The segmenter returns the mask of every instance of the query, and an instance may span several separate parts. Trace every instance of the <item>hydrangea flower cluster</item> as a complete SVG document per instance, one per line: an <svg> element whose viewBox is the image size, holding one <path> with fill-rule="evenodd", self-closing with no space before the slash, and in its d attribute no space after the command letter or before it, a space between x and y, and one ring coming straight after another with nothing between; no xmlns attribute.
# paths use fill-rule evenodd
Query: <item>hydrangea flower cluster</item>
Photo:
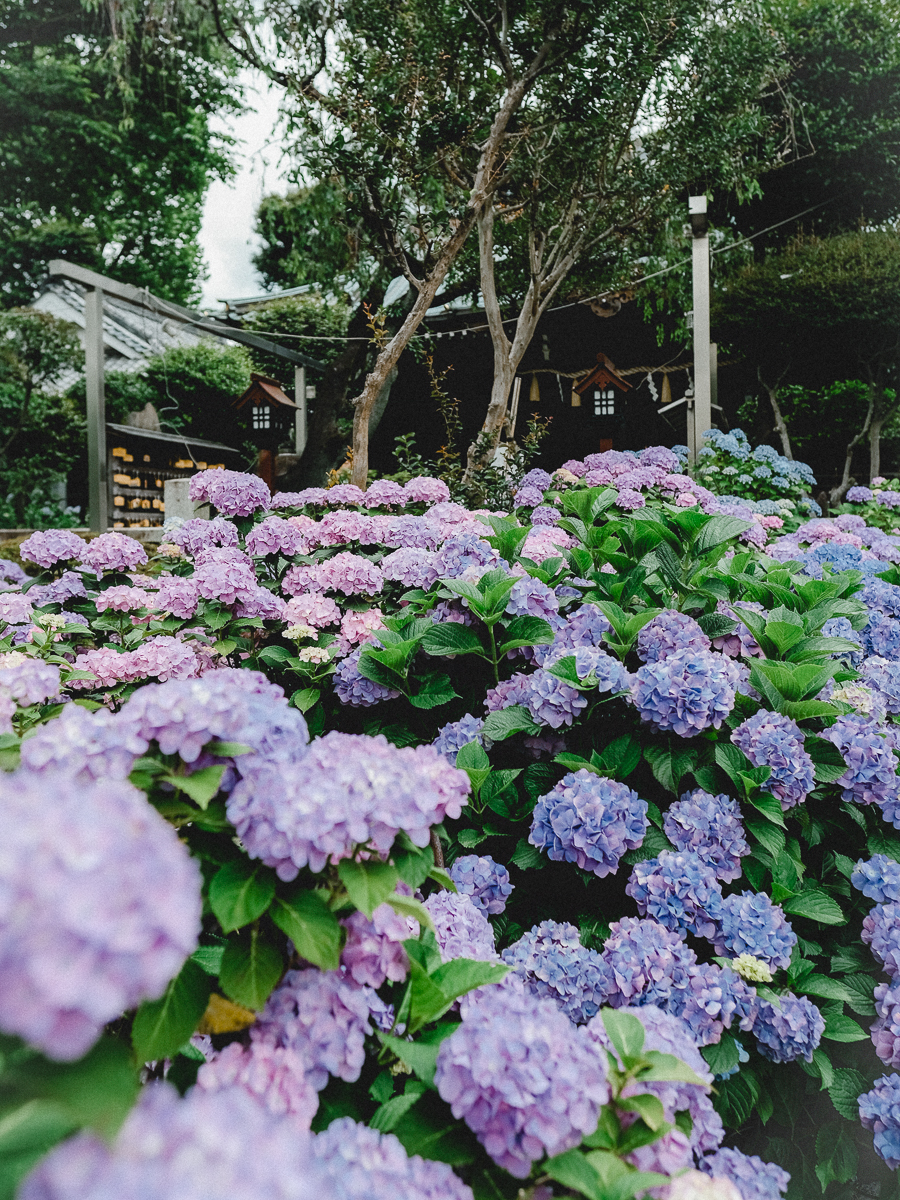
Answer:
<svg viewBox="0 0 900 1200"><path fill-rule="evenodd" d="M588 696L542 667L526 678L524 703L536 723L556 729L571 725L588 704Z"/></svg>
<svg viewBox="0 0 900 1200"><path fill-rule="evenodd" d="M495 1162L519 1180L528 1176L532 1163L546 1154L553 1156L578 1145L584 1135L596 1129L600 1107L610 1099L603 1059L586 1035L551 1003L528 994L518 995L505 990L492 995L490 990L478 1004L470 1007L460 1027L443 1042L437 1057L436 1086L457 1119L463 1119Z"/></svg>
<svg viewBox="0 0 900 1200"><path fill-rule="evenodd" d="M707 651L688 648L668 654L665 658L642 666L632 678L631 698L642 719L662 731L671 731L682 737L693 737L710 727L718 728L734 707L735 693L740 680L738 669L728 658Z"/></svg>
<svg viewBox="0 0 900 1200"><path fill-rule="evenodd" d="M743 954L750 954L768 964L774 969L787 968L797 939L781 908L773 904L766 894L746 891L740 895L734 894L723 900L718 919L719 927L714 936L716 952L734 957Z"/></svg>
<svg viewBox="0 0 900 1200"><path fill-rule="evenodd" d="M261 509L268 509L272 500L269 489L261 477L223 469L209 469L191 477L189 488L190 499L195 502L207 502L222 514L232 517L246 517Z"/></svg>
<svg viewBox="0 0 900 1200"><path fill-rule="evenodd" d="M142 545L135 539L121 533L113 532L100 535L88 543L85 548L83 544L80 560L83 565L95 572L98 576L107 571L114 572L130 571L147 562L147 555Z"/></svg>
<svg viewBox="0 0 900 1200"><path fill-rule="evenodd" d="M764 1162L759 1156L746 1154L734 1148L723 1148L701 1161L700 1168L714 1179L727 1179L736 1185L742 1200L780 1200L780 1196L786 1192L791 1176L776 1164Z"/></svg>
<svg viewBox="0 0 900 1200"><path fill-rule="evenodd" d="M320 564L316 571L316 577L322 589L336 591L346 595L374 595L382 590L384 577L379 567L365 557L347 552L342 552Z"/></svg>
<svg viewBox="0 0 900 1200"><path fill-rule="evenodd" d="M335 693L342 704L358 707L368 707L397 697L401 694L396 690L371 680L362 675L359 669L359 662L362 652L361 648L350 653L336 665L333 680L333 685Z"/></svg>
<svg viewBox="0 0 900 1200"><path fill-rule="evenodd" d="M601 955L612 972L613 983L606 1002L617 1008L635 1004L653 1004L665 1009L676 995L684 993L688 985L689 971L696 963L696 957L679 936L653 920L626 917L613 924Z"/></svg>
<svg viewBox="0 0 900 1200"><path fill-rule="evenodd" d="M883 854L876 854L869 860L858 860L851 876L851 884L865 896L881 904L900 901L900 865L893 859Z"/></svg>
<svg viewBox="0 0 900 1200"><path fill-rule="evenodd" d="M20 544L20 553L22 558L46 569L50 568L61 562L80 562L86 549L86 541L70 530L58 529L34 532Z"/></svg>
<svg viewBox="0 0 900 1200"><path fill-rule="evenodd" d="M864 680L877 696L881 708L887 713L894 715L900 714L900 662L893 662L875 655L863 660L859 668Z"/></svg>
<svg viewBox="0 0 900 1200"><path fill-rule="evenodd" d="M200 918L200 874L176 833L129 783L109 779L85 785L62 772L23 769L0 777L0 789L7 826L0 851L0 1025L6 1032L21 1035L53 1058L67 1060L81 1057L98 1037L104 1024L144 999L158 997L197 944Z"/></svg>
<svg viewBox="0 0 900 1200"><path fill-rule="evenodd" d="M465 714L460 720L443 725L432 744L452 765L456 766L457 755L462 746L475 742L484 747L484 739L483 735L484 721L470 714Z"/></svg>
<svg viewBox="0 0 900 1200"><path fill-rule="evenodd" d="M875 986L874 993L876 1020L871 1027L871 1039L878 1057L887 1065L896 1069L900 1066L900 984L893 982L889 984L880 983Z"/></svg>
<svg viewBox="0 0 900 1200"><path fill-rule="evenodd" d="M273 514L252 527L246 538L246 552L253 556L262 556L280 554L289 557L304 551L305 543L302 531L291 521Z"/></svg>
<svg viewBox="0 0 900 1200"><path fill-rule="evenodd" d="M871 946L872 954L894 981L900 981L900 903L876 904L863 920L861 936L863 942Z"/></svg>
<svg viewBox="0 0 900 1200"><path fill-rule="evenodd" d="M405 979L409 969L409 960L402 942L411 936L407 923L386 902L375 908L371 920L358 910L342 922L347 932L347 939L341 955L342 964L357 984L378 988L388 980L399 982Z"/></svg>
<svg viewBox="0 0 900 1200"><path fill-rule="evenodd" d="M670 806L664 816L663 832L677 850L695 852L703 862L711 866L720 881L729 882L739 878L742 872L740 859L749 853L737 802L723 794L714 796L700 789L685 794Z"/></svg>
<svg viewBox="0 0 900 1200"><path fill-rule="evenodd" d="M806 997L797 997L789 993L778 996L778 1003L762 1000L758 1002L756 1017L753 1026L753 1032L760 1054L774 1062L790 1062L802 1058L808 1062L812 1061L813 1052L818 1046L826 1024L818 1008Z"/></svg>
<svg viewBox="0 0 900 1200"><path fill-rule="evenodd" d="M872 1089L858 1098L860 1119L863 1125L874 1132L874 1148L890 1169L895 1170L900 1166L900 1075L894 1074L878 1079Z"/></svg>
<svg viewBox="0 0 900 1200"><path fill-rule="evenodd" d="M625 890L635 901L640 915L651 917L667 928L709 938L714 936L722 908L722 892L714 870L695 853L688 851L662 851L659 857L635 864Z"/></svg>
<svg viewBox="0 0 900 1200"><path fill-rule="evenodd" d="M496 961L497 957L494 938L494 932L481 907L477 906L469 895L447 891L438 891L429 896L425 904L434 924L436 937L443 961L447 962L455 958L468 958L479 961Z"/></svg>
<svg viewBox="0 0 900 1200"><path fill-rule="evenodd" d="M710 641L696 621L688 615L672 610L665 610L642 627L637 637L636 651L643 662L657 662L680 650L693 649L709 650Z"/></svg>
<svg viewBox="0 0 900 1200"><path fill-rule="evenodd" d="M0 694L4 694L21 706L29 706L43 702L57 695L60 689L60 668L55 664L31 657L19 652L14 651L7 655L0 655Z"/></svg>
<svg viewBox="0 0 900 1200"><path fill-rule="evenodd" d="M815 785L813 761L804 747L802 730L791 718L761 709L732 731L731 740L747 757L754 766L768 766L771 772L769 778L762 784L762 788L777 797L785 811L803 801Z"/></svg>
<svg viewBox="0 0 900 1200"><path fill-rule="evenodd" d="M623 854L640 846L647 829L647 803L626 785L583 769L567 774L550 792L540 797L535 807L529 841L536 847L545 851L552 860L572 862L602 878L616 870Z"/></svg>
<svg viewBox="0 0 900 1200"><path fill-rule="evenodd" d="M401 828L419 846L427 845L431 826L460 814L470 788L468 777L448 764L431 746L396 748L381 735L368 737L332 731L314 742L300 762L262 770L256 779L240 782L227 798L227 813L250 855L275 868L281 879L291 880L308 864L315 872L354 854L356 846L367 846L376 854L387 854Z"/></svg>
<svg viewBox="0 0 900 1200"><path fill-rule="evenodd" d="M21 745L21 763L31 771L65 770L81 785L105 779L124 780L130 774L135 760L148 749L148 741L141 736L134 722L127 716L112 713L103 707L93 712L78 705L66 705L57 719L40 727Z"/></svg>
<svg viewBox="0 0 900 1200"><path fill-rule="evenodd" d="M456 859L450 869L450 875L459 893L466 894L483 913L496 915L502 913L513 888L507 868L489 856L466 855Z"/></svg>
<svg viewBox="0 0 900 1200"><path fill-rule="evenodd" d="M257 1039L245 1047L238 1042L229 1043L208 1062L201 1066L197 1078L197 1086L202 1091L215 1092L231 1088L242 1088L251 1095L270 1113L278 1117L289 1115L300 1130L308 1130L318 1108L318 1095L306 1073L308 1061L305 1055L292 1048L275 1046Z"/></svg>
<svg viewBox="0 0 900 1200"><path fill-rule="evenodd" d="M610 984L609 969L600 954L581 945L578 931L573 925L544 921L502 952L501 958L524 981L526 989L536 996L552 1000L567 1017L577 1024L583 1024L594 1017L603 1003Z"/></svg>
<svg viewBox="0 0 900 1200"><path fill-rule="evenodd" d="M847 766L847 770L836 783L842 788L842 799L865 804L876 803L887 810L896 808L898 790L896 777L897 759L876 722L861 715L851 714L840 717L820 735L837 746ZM886 810L885 817L891 819Z"/></svg>

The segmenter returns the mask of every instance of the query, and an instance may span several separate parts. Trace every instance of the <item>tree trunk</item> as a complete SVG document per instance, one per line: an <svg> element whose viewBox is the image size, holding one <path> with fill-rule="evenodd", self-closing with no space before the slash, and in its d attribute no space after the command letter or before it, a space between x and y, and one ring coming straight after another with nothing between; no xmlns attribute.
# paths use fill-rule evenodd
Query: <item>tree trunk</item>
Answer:
<svg viewBox="0 0 900 1200"><path fill-rule="evenodd" d="M778 399L778 389L781 381L784 377L784 372L773 385L769 385L762 377L759 367L757 371L759 382L767 394L772 410L775 423L775 428L780 438L784 457L792 460L793 458L788 429Z"/></svg>
<svg viewBox="0 0 900 1200"><path fill-rule="evenodd" d="M841 502L852 481L851 472L853 453L857 445L861 442L868 432L873 417L874 407L874 394L871 390L866 418L862 428L848 444L846 451L845 460L841 482L829 491L829 504L833 506Z"/></svg>
<svg viewBox="0 0 900 1200"><path fill-rule="evenodd" d="M880 415L872 420L869 430L870 474L870 484L881 474L880 463L880 439L884 421Z"/></svg>

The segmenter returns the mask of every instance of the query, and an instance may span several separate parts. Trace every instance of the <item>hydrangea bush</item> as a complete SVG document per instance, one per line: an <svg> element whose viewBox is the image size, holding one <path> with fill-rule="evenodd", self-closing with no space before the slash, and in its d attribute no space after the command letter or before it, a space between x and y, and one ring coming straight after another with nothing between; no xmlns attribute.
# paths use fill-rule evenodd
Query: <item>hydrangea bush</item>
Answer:
<svg viewBox="0 0 900 1200"><path fill-rule="evenodd" d="M216 470L196 476L191 493L215 512L171 528L153 557L121 533L84 541L67 529L34 534L21 549L33 573L7 571L0 593L0 792L8 819L0 855L0 1195L12 1197L346 1197L385 1193L464 1200L681 1198L888 1195L900 1152L900 596L900 539L852 514L801 522L757 490L717 495L672 451L657 446L637 454L608 451L525 476L508 512L466 510L430 477L271 495L258 478ZM770 472L756 482L797 505L801 478L736 435L716 435L709 448Z"/></svg>

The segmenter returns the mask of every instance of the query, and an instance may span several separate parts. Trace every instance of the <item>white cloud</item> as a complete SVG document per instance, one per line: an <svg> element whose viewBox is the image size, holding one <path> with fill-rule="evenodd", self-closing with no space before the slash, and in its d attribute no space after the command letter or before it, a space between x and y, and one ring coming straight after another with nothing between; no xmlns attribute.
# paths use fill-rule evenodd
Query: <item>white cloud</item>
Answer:
<svg viewBox="0 0 900 1200"><path fill-rule="evenodd" d="M218 126L239 140L234 152L238 174L228 185L214 180L207 194L199 239L209 271L203 290L203 306L218 307L218 301L255 294L263 290L261 281L250 260L259 242L253 233L255 212L263 195L286 187L278 128L278 109L281 90L270 86L260 74L246 70L241 76L247 113L227 121L217 118Z"/></svg>

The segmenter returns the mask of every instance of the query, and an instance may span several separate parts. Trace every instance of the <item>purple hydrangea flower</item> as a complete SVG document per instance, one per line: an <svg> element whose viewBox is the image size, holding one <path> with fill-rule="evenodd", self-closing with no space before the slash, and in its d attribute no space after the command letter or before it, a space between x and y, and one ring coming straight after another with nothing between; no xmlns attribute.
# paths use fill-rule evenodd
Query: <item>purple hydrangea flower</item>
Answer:
<svg viewBox="0 0 900 1200"><path fill-rule="evenodd" d="M882 709L892 715L900 714L900 662L894 662L875 656L863 660L859 667L864 681L876 694Z"/></svg>
<svg viewBox="0 0 900 1200"><path fill-rule="evenodd" d="M124 534L114 532L103 534L92 540L81 552L81 563L99 575L106 571L129 571L147 562L147 554L140 542Z"/></svg>
<svg viewBox="0 0 900 1200"><path fill-rule="evenodd" d="M635 864L625 892L635 900L640 915L652 917L667 928L708 938L713 936L722 909L722 893L714 870L705 864L698 855L688 851L662 851L659 857Z"/></svg>
<svg viewBox="0 0 900 1200"><path fill-rule="evenodd" d="M33 533L21 543L19 550L21 557L46 569L60 562L81 561L87 546L85 540L69 530L53 529Z"/></svg>
<svg viewBox="0 0 900 1200"><path fill-rule="evenodd" d="M246 696L249 689L262 683L267 687L273 686L255 672L233 669L220 669L197 679L147 685L135 692L121 710L122 717L128 720L141 738L158 742L162 754L177 754L184 762L193 763L199 757L204 745L211 740L241 741L248 719Z"/></svg>
<svg viewBox="0 0 900 1200"><path fill-rule="evenodd" d="M640 846L647 830L647 803L625 784L582 769L565 775L552 791L539 798L534 811L529 841L536 847L545 851L552 860L574 862L583 870L591 871L601 878L616 871L623 854Z"/></svg>
<svg viewBox="0 0 900 1200"><path fill-rule="evenodd" d="M26 595L16 592L2 592L0 596L0 623L24 624L32 619L33 607L31 599Z"/></svg>
<svg viewBox="0 0 900 1200"><path fill-rule="evenodd" d="M359 986L339 972L311 969L289 972L268 999L264 1010L251 1028L251 1040L264 1042L272 1046L292 1049L305 1059L307 1076L315 1089L320 1092L326 1085L330 1074L351 1083L358 1078L365 1059L364 1039L371 1031L368 989Z"/></svg>
<svg viewBox="0 0 900 1200"><path fill-rule="evenodd" d="M660 661L678 650L696 649L709 650L710 641L696 621L689 616L674 610L665 610L642 627L637 637L636 650L643 663Z"/></svg>
<svg viewBox="0 0 900 1200"><path fill-rule="evenodd" d="M484 747L484 739L483 735L484 721L470 714L465 714L460 720L446 724L439 731L432 745L455 767L458 752L462 746L475 742Z"/></svg>
<svg viewBox="0 0 900 1200"><path fill-rule="evenodd" d="M281 879L292 880L307 863L315 872L354 854L357 846L368 845L376 854L387 854L401 828L420 847L428 844L431 826L459 816L470 788L468 776L454 768L431 746L395 748L381 734L375 738L332 731L313 742L301 760L275 769L263 767L254 780L240 782L228 797L227 812L249 855L275 868Z"/></svg>
<svg viewBox="0 0 900 1200"><path fill-rule="evenodd" d="M599 954L582 946L576 926L544 920L503 952L501 957L523 981L527 991L538 997L549 999L576 1024L582 1024L594 1017L603 1003L611 981L609 968Z"/></svg>
<svg viewBox="0 0 900 1200"><path fill-rule="evenodd" d="M851 877L852 886L860 891L868 898L880 903L896 902L900 900L900 864L884 854L876 854L869 861L861 860L857 862Z"/></svg>
<svg viewBox="0 0 900 1200"><path fill-rule="evenodd" d="M288 603L281 618L290 625L299 623L318 628L322 628L341 620L341 611L335 601L320 592L310 591L298 596L294 596Z"/></svg>
<svg viewBox="0 0 900 1200"><path fill-rule="evenodd" d="M325 500L329 506L342 505L356 506L364 502L364 492L354 484L337 484L327 489Z"/></svg>
<svg viewBox="0 0 900 1200"><path fill-rule="evenodd" d="M581 681L587 681L592 674L596 681L597 690L602 693L608 691L619 692L628 689L629 675L623 664L603 651L589 646L577 647L574 653L576 674Z"/></svg>
<svg viewBox="0 0 900 1200"><path fill-rule="evenodd" d="M430 505L446 502L450 500L450 489L444 481L430 476L420 476L410 479L404 486L404 491L407 503L422 503Z"/></svg>
<svg viewBox="0 0 900 1200"><path fill-rule="evenodd" d="M334 691L341 703L357 707L368 707L399 696L400 692L366 678L359 672L359 662L362 652L361 648L352 652L337 664L333 678Z"/></svg>
<svg viewBox="0 0 900 1200"><path fill-rule="evenodd" d="M900 1067L900 984L893 982L889 984L881 983L874 987L874 996L877 1019L871 1026L871 1038L878 1057L887 1065L895 1069Z"/></svg>
<svg viewBox="0 0 900 1200"><path fill-rule="evenodd" d="M246 1046L232 1041L200 1068L197 1078L197 1089L206 1092L216 1092L229 1088L242 1088L251 1095L270 1113L277 1117L290 1116L300 1130L308 1131L318 1108L318 1094L306 1074L308 1061L305 1055L292 1048L274 1046L262 1041L255 1041Z"/></svg>
<svg viewBox="0 0 900 1200"><path fill-rule="evenodd" d="M533 468L527 472L520 482L520 487L534 487L543 492L552 486L552 477L547 471L540 468Z"/></svg>
<svg viewBox="0 0 900 1200"><path fill-rule="evenodd" d="M184 680L197 676L199 672L199 661L196 653L192 646L174 637L160 635L141 642L130 654L133 665L133 679L155 678L162 682L173 680Z"/></svg>
<svg viewBox="0 0 900 1200"><path fill-rule="evenodd" d="M114 714L104 707L92 712L76 704L67 704L57 718L41 726L22 743L21 756L22 765L34 772L48 770L65 770L81 785L105 779L126 780L137 758L146 752L149 743L139 733L133 720L124 713Z"/></svg>
<svg viewBox="0 0 900 1200"><path fill-rule="evenodd" d="M733 709L736 691L740 678L737 668L728 658L707 651L688 648L669 654L665 659L642 666L632 678L631 697L643 720L664 731L672 731L682 737L693 737L709 727L718 728Z"/></svg>
<svg viewBox="0 0 900 1200"><path fill-rule="evenodd" d="M755 990L749 986L732 970L720 968L717 964L695 963L688 968L686 988L674 990L666 1006L668 1010L682 1019L689 1029L697 1045L701 1046L718 1043L725 1027L730 1027L732 1020L736 1017L741 1028L748 1031L755 1021L758 1000Z"/></svg>
<svg viewBox="0 0 900 1200"><path fill-rule="evenodd" d="M558 619L559 600L552 589L537 579L526 577L517 581L511 589L505 612L515 616L531 615L553 622Z"/></svg>
<svg viewBox="0 0 900 1200"><path fill-rule="evenodd" d="M726 898L722 904L719 919L719 927L714 938L716 953L734 956L749 954L764 961L773 969L787 968L797 939L781 908L773 904L766 894L746 891L740 895L734 894Z"/></svg>
<svg viewBox="0 0 900 1200"><path fill-rule="evenodd" d="M900 661L900 622L893 616L875 611L870 614L869 622L863 632L865 648L868 655L880 657L892 661Z"/></svg>
<svg viewBox="0 0 900 1200"><path fill-rule="evenodd" d="M474 532L465 532L448 538L439 551L436 564L442 578L456 578L472 567L487 570L501 566L502 561L497 551Z"/></svg>
<svg viewBox="0 0 900 1200"><path fill-rule="evenodd" d="M715 796L699 789L684 795L670 806L664 817L664 833L677 850L692 851L712 867L718 878L724 882L733 882L742 874L740 859L749 853L737 802L723 794Z"/></svg>
<svg viewBox="0 0 900 1200"><path fill-rule="evenodd" d="M60 689L60 672L58 666L39 659L31 658L15 651L7 655L0 655L0 690L21 706L29 706L43 702L57 695Z"/></svg>
<svg viewBox="0 0 900 1200"><path fill-rule="evenodd" d="M408 498L402 485L390 480L382 479L375 481L369 485L365 493L363 502L367 508L404 506Z"/></svg>
<svg viewBox="0 0 900 1200"><path fill-rule="evenodd" d="M499 711L506 708L525 704L529 695L531 676L521 673L515 673L510 679L502 681L495 687L487 691L485 701L485 707L488 712Z"/></svg>
<svg viewBox="0 0 900 1200"><path fill-rule="evenodd" d="M387 980L399 982L405 979L409 969L409 961L402 942L411 936L406 920L398 915L386 902L374 909L371 920L358 911L341 922L347 931L347 939L341 955L341 963L357 984L378 988Z"/></svg>
<svg viewBox="0 0 900 1200"><path fill-rule="evenodd" d="M533 526L553 526L557 525L560 519L560 514L558 510L552 506L542 504L534 508L531 514L531 522Z"/></svg>
<svg viewBox="0 0 900 1200"><path fill-rule="evenodd" d="M379 539L386 546L399 548L436 550L442 539L440 527L428 518L410 515L402 515L389 520Z"/></svg>
<svg viewBox="0 0 900 1200"><path fill-rule="evenodd" d="M209 469L191 477L189 492L190 499L196 502L208 501L219 512L231 517L246 517L261 509L268 509L271 502L270 490L262 479L254 475L222 469Z"/></svg>
<svg viewBox="0 0 900 1200"><path fill-rule="evenodd" d="M273 554L280 554L289 557L302 552L305 546L305 542L302 531L290 521L276 515L270 515L250 530L246 538L246 552L255 557Z"/></svg>
<svg viewBox="0 0 900 1200"><path fill-rule="evenodd" d="M379 540L375 532L373 518L357 511L335 510L325 514L322 520L303 533L303 541L310 545L317 541L320 546L342 545L355 541L365 545Z"/></svg>
<svg viewBox="0 0 900 1200"><path fill-rule="evenodd" d="M875 905L864 919L862 925L861 937L863 942L871 946L872 953L876 960L881 963L893 980L900 980L900 902Z"/></svg>
<svg viewBox="0 0 900 1200"><path fill-rule="evenodd" d="M466 855L456 859L450 868L450 876L457 888L458 893L467 895L476 907L486 914L499 914L503 912L513 888L507 868L489 856Z"/></svg>
<svg viewBox="0 0 900 1200"><path fill-rule="evenodd" d="M328 493L328 489L321 487L310 487L297 492L277 492L272 498L270 508L301 508L309 505L324 506Z"/></svg>
<svg viewBox="0 0 900 1200"><path fill-rule="evenodd" d="M761 709L732 731L731 740L747 757L754 766L768 766L771 770L770 777L760 786L779 799L784 811L803 801L815 785L813 761L804 748L803 734L796 722L786 716Z"/></svg>
<svg viewBox="0 0 900 1200"><path fill-rule="evenodd" d="M696 1084L681 1082L656 1082L630 1085L625 1092L626 1096L639 1092L655 1095L663 1105L666 1120L674 1125L676 1112L687 1111L692 1120L691 1145L697 1155L717 1150L724 1135L723 1125L709 1098L708 1091L712 1083L712 1076L688 1029L682 1020L652 1005L629 1007L624 1010L639 1020L645 1029L644 1049L670 1054L684 1062L701 1081ZM601 1015L597 1015L588 1023L587 1032L598 1045L615 1054Z"/></svg>
<svg viewBox="0 0 900 1200"><path fill-rule="evenodd" d="M151 606L150 598L144 589L127 585L116 585L105 590L98 595L95 602L98 613L110 610L120 612L133 612ZM0 603L0 617L2 617L2 603ZM0 602L4 599L0 595Z"/></svg>
<svg viewBox="0 0 900 1200"><path fill-rule="evenodd" d="M365 557L347 552L342 552L318 565L316 576L323 590L338 591L345 595L374 595L382 590L384 577L379 567Z"/></svg>
<svg viewBox="0 0 900 1200"><path fill-rule="evenodd" d="M753 1033L757 1041L760 1054L774 1062L790 1062L802 1058L808 1062L812 1062L813 1052L818 1046L825 1027L825 1022L818 1008L806 997L797 997L790 993L779 995L779 1004L763 1000L758 1001L757 1014L753 1026Z"/></svg>
<svg viewBox="0 0 900 1200"><path fill-rule="evenodd" d="M535 660L542 666L546 660L554 661L558 658L573 654L581 647L590 647L599 648L602 644L604 635L611 628L609 623L599 608L587 602L568 615L563 626L556 630L552 646L539 646L535 648Z"/></svg>
<svg viewBox="0 0 900 1200"><path fill-rule="evenodd" d="M200 925L200 871L175 831L129 782L108 780L84 786L65 773L24 769L0 778L6 826L0 858L0 1028L21 1036L57 1060L79 1059L98 1038L104 1024L146 998L157 998L196 946Z"/></svg>
<svg viewBox="0 0 900 1200"><path fill-rule="evenodd" d="M845 499L850 503L869 503L873 498L873 493L870 488L863 486L854 486L847 491Z"/></svg>
<svg viewBox="0 0 900 1200"><path fill-rule="evenodd" d="M761 603L748 601L737 601L732 604L720 600L717 604L717 612L738 621L736 629L732 632L713 639L712 646L732 657L759 657L763 655L763 651L747 626L739 619L741 609L761 613L765 611Z"/></svg>
<svg viewBox="0 0 900 1200"><path fill-rule="evenodd" d="M168 613L182 620L190 619L195 615L200 597L199 588L193 578L167 576L161 577L159 588L154 598L155 608L164 613Z"/></svg>
<svg viewBox="0 0 900 1200"><path fill-rule="evenodd" d="M29 591L29 597L36 606L43 606L53 604L63 605L69 600L75 598L84 598L88 595L82 575L74 571L64 571L60 577L47 584L33 587Z"/></svg>
<svg viewBox="0 0 900 1200"><path fill-rule="evenodd" d="M900 1075L895 1074L879 1078L871 1090L858 1098L860 1119L863 1126L875 1132L874 1147L876 1152L886 1163L890 1169L895 1170L900 1166Z"/></svg>
<svg viewBox="0 0 900 1200"><path fill-rule="evenodd" d="M631 511L645 507L646 501L642 493L631 488L623 488L619 489L617 497L615 502L618 507L627 511Z"/></svg>
<svg viewBox="0 0 900 1200"><path fill-rule="evenodd" d="M136 1200L189 1200L215 1196L235 1200L337 1200L337 1195L311 1157L311 1137L298 1132L294 1119L274 1116L246 1087L234 1086L211 1092L198 1086L182 1099L170 1084L155 1084L144 1089L111 1146L95 1134L83 1132L59 1144L35 1169L21 1187L21 1200Z"/></svg>
<svg viewBox="0 0 900 1200"><path fill-rule="evenodd" d="M497 961L493 929L480 907L466 894L442 890L432 894L424 904L432 918L442 959L446 962L462 957L482 961Z"/></svg>
<svg viewBox="0 0 900 1200"><path fill-rule="evenodd" d="M584 1031L576 1027L553 1004L527 994L489 991L482 1000L469 1008L460 1027L442 1043L438 1055L435 1082L441 1096L450 1106L455 1117L465 1121L493 1160L517 1179L526 1178L533 1162L545 1154L556 1155L579 1144L583 1136L596 1128L600 1107L610 1099L603 1058Z"/></svg>
<svg viewBox="0 0 900 1200"><path fill-rule="evenodd" d="M248 563L213 561L203 561L196 569L192 578L200 597L232 606L242 601L249 601L256 593L258 586L254 570Z"/></svg>
<svg viewBox="0 0 900 1200"><path fill-rule="evenodd" d="M237 528L234 524L220 517L216 517L210 520L199 518L190 518L171 533L169 540L176 544L190 557L194 557L202 550L215 546L228 546L237 548L239 539Z"/></svg>
<svg viewBox="0 0 900 1200"><path fill-rule="evenodd" d="M439 577L436 554L427 550L405 547L401 547L385 557L380 565L385 580L398 582L409 588L417 588L430 589Z"/></svg>
<svg viewBox="0 0 900 1200"><path fill-rule="evenodd" d="M735 1184L742 1200L780 1200L780 1195L786 1192L791 1176L776 1164L764 1162L758 1155L748 1156L739 1150L731 1148L723 1148L701 1160L699 1168L714 1179L727 1179Z"/></svg>
<svg viewBox="0 0 900 1200"><path fill-rule="evenodd" d="M676 933L651 920L626 917L612 924L610 936L605 943L602 956L612 972L613 982L606 1002L617 1008L633 1004L655 1004L665 1009L673 997L682 994L688 986L690 968L696 965L696 956Z"/></svg>
<svg viewBox="0 0 900 1200"><path fill-rule="evenodd" d="M528 507L533 508L542 504L544 499L543 492L540 488L529 485L524 486L520 486L514 495L513 502L514 507Z"/></svg>
<svg viewBox="0 0 900 1200"><path fill-rule="evenodd" d="M581 692L547 670L541 668L527 678L527 688L524 698L524 703L533 718L538 724L557 729L564 725L572 725L579 713L588 706L588 697Z"/></svg>
<svg viewBox="0 0 900 1200"><path fill-rule="evenodd" d="M821 736L836 745L847 766L847 770L837 782L844 800L865 804L876 803L883 806L897 801L897 758L889 746L876 722L862 716L850 714L838 718Z"/></svg>

